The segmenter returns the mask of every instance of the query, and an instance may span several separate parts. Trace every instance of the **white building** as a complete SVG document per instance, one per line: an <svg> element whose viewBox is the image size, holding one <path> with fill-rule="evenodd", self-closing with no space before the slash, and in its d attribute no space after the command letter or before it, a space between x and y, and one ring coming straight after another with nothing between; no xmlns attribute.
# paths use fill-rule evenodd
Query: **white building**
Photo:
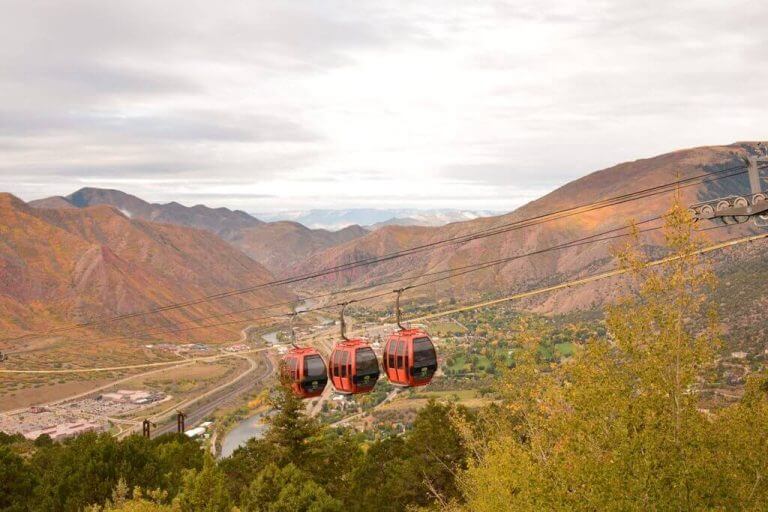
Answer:
<svg viewBox="0 0 768 512"><path fill-rule="evenodd" d="M185 435L190 438L195 438L199 436L204 434L207 430L203 427L198 427L191 429L184 432Z"/></svg>

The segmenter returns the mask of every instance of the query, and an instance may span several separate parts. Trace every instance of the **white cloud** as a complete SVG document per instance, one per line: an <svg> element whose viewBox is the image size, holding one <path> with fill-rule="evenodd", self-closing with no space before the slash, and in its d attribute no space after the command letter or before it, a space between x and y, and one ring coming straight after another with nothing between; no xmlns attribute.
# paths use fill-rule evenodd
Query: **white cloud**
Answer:
<svg viewBox="0 0 768 512"><path fill-rule="evenodd" d="M580 174L623 161L690 146L765 138L762 122L768 98L766 57L768 5L759 2L700 0L633 2L627 1L403 2L258 0L244 3L119 1L28 2L6 1L0 25L0 187L29 199L51 194L66 194L82 185L119 187L153 201L190 200L257 211L280 209L382 206L510 209Z"/></svg>

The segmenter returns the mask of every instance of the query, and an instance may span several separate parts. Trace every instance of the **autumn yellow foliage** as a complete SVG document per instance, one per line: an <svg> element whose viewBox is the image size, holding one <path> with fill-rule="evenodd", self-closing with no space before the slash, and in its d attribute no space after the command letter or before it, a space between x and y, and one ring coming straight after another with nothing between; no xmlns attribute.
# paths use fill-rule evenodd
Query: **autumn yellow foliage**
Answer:
<svg viewBox="0 0 768 512"><path fill-rule="evenodd" d="M633 292L606 310L607 337L584 344L568 362L554 366L539 359L537 333L523 326L517 340L522 347L514 367L498 383L503 405L483 411L479 429L465 429L466 441L473 455L468 469L459 476L466 503L454 508L479 512L551 510L577 511L720 510L766 510L768 506L768 383L765 376L752 376L742 402L719 411L700 411L699 387L707 380L719 344L717 319L710 310L708 297L715 283L713 275L695 251L699 245L685 209L674 207L666 217L666 238L670 251L682 257L666 266L649 269L638 252L630 247L619 255L621 264L631 269Z"/></svg>

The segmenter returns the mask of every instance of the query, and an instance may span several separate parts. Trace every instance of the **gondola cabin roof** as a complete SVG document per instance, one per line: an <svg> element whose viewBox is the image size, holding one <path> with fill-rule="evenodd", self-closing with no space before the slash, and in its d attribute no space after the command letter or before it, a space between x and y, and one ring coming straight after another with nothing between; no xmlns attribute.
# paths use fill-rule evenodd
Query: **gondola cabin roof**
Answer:
<svg viewBox="0 0 768 512"><path fill-rule="evenodd" d="M351 349L361 347L370 347L370 344L361 338L355 338L339 342L334 345L334 350L347 349Z"/></svg>
<svg viewBox="0 0 768 512"><path fill-rule="evenodd" d="M318 352L315 348L311 347L294 347L287 352L283 357L296 356L300 356L318 354Z"/></svg>
<svg viewBox="0 0 768 512"><path fill-rule="evenodd" d="M412 337L429 336L427 332L420 328L409 328L407 329L402 329L394 332L389 336L408 337Z"/></svg>

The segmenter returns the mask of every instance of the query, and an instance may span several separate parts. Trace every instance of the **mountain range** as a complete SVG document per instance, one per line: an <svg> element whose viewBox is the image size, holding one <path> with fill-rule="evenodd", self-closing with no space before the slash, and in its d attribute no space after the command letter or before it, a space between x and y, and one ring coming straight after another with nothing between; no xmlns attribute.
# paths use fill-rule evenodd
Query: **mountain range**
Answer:
<svg viewBox="0 0 768 512"><path fill-rule="evenodd" d="M425 283L422 275L505 258L508 262L409 291L404 300L439 302L451 298L464 300L513 293L611 269L615 266L614 250L627 239L606 240L529 257L514 258L520 255L663 215L676 197L683 205L749 190L746 174L719 180L716 173L741 164L741 156L755 153L757 144L746 142L729 145L693 148L621 164L584 176L510 213L436 226L381 225L371 231L356 225L337 231L312 229L292 221L264 222L244 212L176 204L156 205L116 190L82 189L69 196L48 198L26 204L7 194L3 196L0 230L6 235L0 243L0 298L5 328L26 329L43 324L85 319L105 312L118 314L252 283L380 257L410 248L512 225L497 234L459 244L443 244L429 250L305 282L294 290L268 289L236 298L237 305L224 302L204 307L214 311L289 298L296 292L325 292L339 288L375 285L399 277L408 277L411 284ZM564 313L600 306L622 290L621 282L608 280L528 300L519 306L545 313ZM517 228L515 222L680 180L708 175L712 179L670 192ZM733 273L743 266L765 269L764 252L758 245L725 252L712 258L726 285L745 281ZM714 241L756 232L752 223L706 231L705 236ZM659 254L664 243L664 234L659 230L640 235L643 246L652 254ZM757 293L745 308L759 317L766 305L766 294ZM188 311L175 311L169 321L193 315ZM391 290L391 283L380 289Z"/></svg>
<svg viewBox="0 0 768 512"><path fill-rule="evenodd" d="M255 215L259 218L268 221L289 220L300 223L314 229L323 229L336 230L355 225L363 226L371 230L387 225L412 225L437 227L454 222L459 222L496 215L500 212L450 209L387 209L360 208L356 209L315 209L304 211L262 213Z"/></svg>
<svg viewBox="0 0 768 512"><path fill-rule="evenodd" d="M731 145L694 148L625 163L584 176L508 214L451 224L437 228L400 226L383 227L351 241L312 255L300 267L300 271L334 266L377 257L404 249L484 231L542 215L687 178L706 175L742 164L740 155L756 153L756 143L739 143ZM670 192L541 223L528 227L503 231L496 235L459 244L446 245L405 257L328 276L318 288L354 287L373 284L403 275L413 276L413 283L425 282L421 274L448 270L475 263L504 259L577 239L662 215L670 208L676 192L684 205L700 201L749 191L747 175L742 175L681 188ZM614 239L518 259L412 291L410 296L437 299L513 293L610 269L615 266L614 249L627 239ZM548 295L525 304L543 313L562 313L602 304L617 294L616 281L606 281ZM750 223L706 232L705 236L715 241L755 231L754 226ZM664 244L664 235L661 230L641 235L641 242L651 253L658 252Z"/></svg>
<svg viewBox="0 0 768 512"><path fill-rule="evenodd" d="M67 196L57 196L31 201L30 206L43 209L72 208L83 208L99 205L108 205L117 209L127 217L165 224L192 227L210 232L233 245L272 271L280 273L288 271L309 253L314 253L364 235L368 231L358 225L351 225L336 231L308 228L298 222L288 221L264 222L244 212L225 208L212 208L202 205L188 207L175 202L164 204L149 203L137 197L118 190L83 188Z"/></svg>

